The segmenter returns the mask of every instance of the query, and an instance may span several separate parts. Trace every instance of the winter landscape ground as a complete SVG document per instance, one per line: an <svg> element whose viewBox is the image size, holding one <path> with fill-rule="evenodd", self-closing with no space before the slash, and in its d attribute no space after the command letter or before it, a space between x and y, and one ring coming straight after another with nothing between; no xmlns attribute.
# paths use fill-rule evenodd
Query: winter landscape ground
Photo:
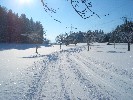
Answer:
<svg viewBox="0 0 133 100"><path fill-rule="evenodd" d="M49 46L40 45L40 47L38 50L39 54L35 54L35 45L27 44L0 44L0 100L133 100L133 45L131 45L131 51L127 51L127 44L119 43L121 44L116 44L116 48L113 47L113 45L106 45L106 43L95 43L91 44L91 48L88 52L86 44L77 44L77 46L71 45L67 46L62 46L61 50L59 49L59 45L55 45Z"/></svg>

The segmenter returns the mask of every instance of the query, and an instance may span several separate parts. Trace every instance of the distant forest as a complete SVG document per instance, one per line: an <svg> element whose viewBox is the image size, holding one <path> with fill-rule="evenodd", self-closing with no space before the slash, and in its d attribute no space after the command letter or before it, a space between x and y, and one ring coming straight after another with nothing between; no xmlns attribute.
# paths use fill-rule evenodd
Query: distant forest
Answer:
<svg viewBox="0 0 133 100"><path fill-rule="evenodd" d="M38 21L34 22L32 18L30 19L27 18L25 14L21 14L19 17L18 14L12 12L12 10L8 10L4 7L0 6L0 42L3 43L36 43L34 44L39 43L39 44L43 43L43 35L44 33L42 24Z"/></svg>

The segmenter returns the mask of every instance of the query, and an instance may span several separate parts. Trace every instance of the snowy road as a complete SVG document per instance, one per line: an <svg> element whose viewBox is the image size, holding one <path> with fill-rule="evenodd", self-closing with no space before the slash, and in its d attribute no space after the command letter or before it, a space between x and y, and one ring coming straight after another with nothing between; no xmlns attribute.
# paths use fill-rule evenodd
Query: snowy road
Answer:
<svg viewBox="0 0 133 100"><path fill-rule="evenodd" d="M10 91L6 90L2 97L7 99L2 99L4 100L8 99L15 100L133 100L133 73L132 71L128 71L126 70L113 65L112 64L105 61L98 60L92 57L87 56L89 55L89 54L86 46L78 46L80 47L73 48L67 49L69 50L64 50L50 54L45 56L38 55L35 57L42 57L42 59L36 62L30 67L29 67L19 76L15 76L18 78L16 83L20 84L13 87L8 85L8 90L9 88L10 87ZM7 93L8 93L9 97L6 97Z"/></svg>

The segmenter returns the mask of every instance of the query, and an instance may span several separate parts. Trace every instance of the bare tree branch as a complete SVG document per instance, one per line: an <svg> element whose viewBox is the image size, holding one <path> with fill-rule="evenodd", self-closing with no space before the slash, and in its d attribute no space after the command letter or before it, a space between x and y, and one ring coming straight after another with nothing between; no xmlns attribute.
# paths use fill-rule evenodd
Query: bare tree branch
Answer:
<svg viewBox="0 0 133 100"><path fill-rule="evenodd" d="M45 12L48 13L48 15L56 21L60 23L62 22L54 18L53 18L53 16L51 15L52 13L56 13L57 11L54 9L49 7L48 4L44 2L44 0L41 0L42 4L43 4ZM51 13L49 14L49 13Z"/></svg>
<svg viewBox="0 0 133 100"><path fill-rule="evenodd" d="M75 11L81 18L86 19L90 18L91 16L95 15L99 18L101 17L96 13L90 9L92 6L91 2L88 0L68 0L66 1L70 1L71 5ZM48 13L50 12L52 15L52 13L56 13L56 10L52 8L48 7L47 3L44 2L44 0L41 0L42 3L44 7L45 12ZM56 21L60 23L62 22L56 19L53 19ZM92 13L89 15L88 14L87 16L88 12ZM85 8L81 9L83 5L83 7ZM49 15L52 17L54 16Z"/></svg>
<svg viewBox="0 0 133 100"><path fill-rule="evenodd" d="M91 2L88 1L90 0L71 0L71 4L73 8L79 16L83 18L84 19L90 18L91 16L95 15L99 18L101 17L90 9L92 6ZM88 11L89 12L93 13L89 16L87 16ZM82 5L84 6L83 10L79 9L83 6ZM67 1L68 1L69 0L67 0Z"/></svg>

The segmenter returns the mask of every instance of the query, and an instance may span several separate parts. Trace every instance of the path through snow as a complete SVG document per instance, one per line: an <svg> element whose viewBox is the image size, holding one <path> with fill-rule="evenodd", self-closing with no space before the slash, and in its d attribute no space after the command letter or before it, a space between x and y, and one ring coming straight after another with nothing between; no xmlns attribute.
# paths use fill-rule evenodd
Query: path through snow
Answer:
<svg viewBox="0 0 133 100"><path fill-rule="evenodd" d="M15 100L133 100L133 73L132 71L130 72L113 65L104 61L101 61L87 55L86 55L87 50L86 46L79 46L81 47L72 48L53 53L45 56L37 55L43 58L40 61L34 62L34 64L30 67L25 70L20 76L16 76L16 78L18 78L16 83L17 85L13 87L12 85L7 85L7 90L3 90L4 92L5 93L0 93L4 96L0 96L0 100L10 100L8 99ZM11 79L10 82L12 82Z"/></svg>

